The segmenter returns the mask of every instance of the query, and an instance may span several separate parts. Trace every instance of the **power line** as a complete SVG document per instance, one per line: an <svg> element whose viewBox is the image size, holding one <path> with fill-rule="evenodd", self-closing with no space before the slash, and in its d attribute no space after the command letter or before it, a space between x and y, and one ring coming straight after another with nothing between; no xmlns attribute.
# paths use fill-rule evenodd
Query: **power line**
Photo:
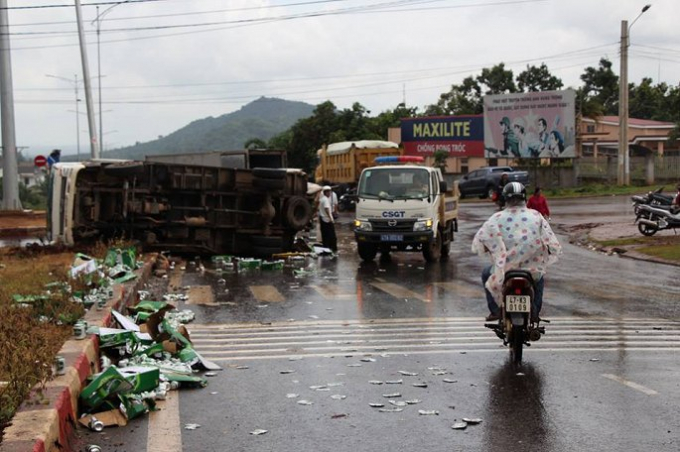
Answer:
<svg viewBox="0 0 680 452"><path fill-rule="evenodd" d="M6 7L0 9L13 10L33 10L42 9L65 8L73 8L74 4L53 4L51 5L41 5L19 6ZM95 3L81 4L85 7L90 6L98 6L115 5L121 2L119 1L110 1L106 2L99 2ZM165 1L169 0L130 0L128 3L132 4L137 3L147 3Z"/></svg>

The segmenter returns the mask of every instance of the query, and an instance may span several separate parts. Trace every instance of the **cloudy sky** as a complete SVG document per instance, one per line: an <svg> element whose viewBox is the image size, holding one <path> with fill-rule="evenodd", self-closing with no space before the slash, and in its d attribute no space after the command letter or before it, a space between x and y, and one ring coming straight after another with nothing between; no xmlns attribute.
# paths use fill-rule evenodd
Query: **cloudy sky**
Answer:
<svg viewBox="0 0 680 452"><path fill-rule="evenodd" d="M649 1L653 6L632 26L628 79L637 84L644 76L676 85L680 82L680 0L195 0L81 0L94 102L99 127L97 17L99 12L101 81L104 149L109 149L147 141L169 133L197 119L230 113L263 95L316 104L329 100L342 109L361 102L373 115L402 103L421 108L436 102L439 95L464 78L502 61L517 74L530 65L546 64L568 86L580 86L579 76L587 66L597 66L600 57L608 57L619 72L619 43L622 19L632 22ZM74 154L80 138L80 153L90 153L74 0L8 0L17 144L27 156L43 153L56 146ZM76 112L75 78L79 84L78 116Z"/></svg>

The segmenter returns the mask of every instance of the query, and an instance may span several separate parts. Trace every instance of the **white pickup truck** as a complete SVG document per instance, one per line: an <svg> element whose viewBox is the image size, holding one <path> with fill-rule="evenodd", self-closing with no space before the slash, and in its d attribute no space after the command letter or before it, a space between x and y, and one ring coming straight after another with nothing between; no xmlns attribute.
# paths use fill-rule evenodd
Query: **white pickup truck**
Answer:
<svg viewBox="0 0 680 452"><path fill-rule="evenodd" d="M448 257L451 243L457 230L458 204L459 197L457 183L449 188L443 179L440 169L413 164L368 167L362 171L357 188L356 217L354 225L354 231L358 246L358 253L363 260L372 261L379 250L384 256L392 251L412 251L422 252L427 262L435 262L442 258ZM415 161L402 157L384 157L376 159L376 163L386 162Z"/></svg>

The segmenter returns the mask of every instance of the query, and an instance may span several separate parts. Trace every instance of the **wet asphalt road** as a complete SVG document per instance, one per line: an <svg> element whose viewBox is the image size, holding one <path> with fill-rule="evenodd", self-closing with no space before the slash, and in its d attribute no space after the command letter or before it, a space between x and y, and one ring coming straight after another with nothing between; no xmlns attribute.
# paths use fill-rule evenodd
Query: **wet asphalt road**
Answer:
<svg viewBox="0 0 680 452"><path fill-rule="evenodd" d="M216 275L209 266L205 273L189 270L181 275L181 285L210 287L214 297L193 297L186 306L198 314L190 329L196 349L225 369L209 379L208 388L175 392L175 403L162 414L178 412L171 422L157 414L132 421L128 427L108 429L102 435L80 431L79 447L93 442L110 451L162 450L207 451L485 451L676 450L680 449L680 361L680 341L678 268L601 254L569 244L566 236L559 234L565 254L547 278L543 316L552 320L543 339L525 350L525 363L519 371L508 364L508 352L491 331L482 327L485 308L479 275L486 261L469 253L472 236L493 210L487 202L463 204L459 230L448 262L426 265L420 254L394 254L390 260L360 264L350 230L351 215L344 216L339 229L340 251L337 259L324 257L289 266L280 271ZM551 202L553 221L558 226L633 218L627 198L593 198L588 200ZM463 418L481 418L481 423L461 431L450 427ZM368 403L380 403L396 411L384 412ZM201 424L197 430L183 429L187 423ZM414 402L401 408L389 402ZM257 428L269 431L262 435L251 435ZM308 273L295 277L295 270L302 268Z"/></svg>

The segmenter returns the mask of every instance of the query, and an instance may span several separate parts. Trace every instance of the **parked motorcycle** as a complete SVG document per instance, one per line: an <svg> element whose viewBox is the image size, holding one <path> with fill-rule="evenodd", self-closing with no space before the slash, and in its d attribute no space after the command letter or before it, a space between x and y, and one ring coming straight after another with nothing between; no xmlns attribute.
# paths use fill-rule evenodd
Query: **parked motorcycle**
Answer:
<svg viewBox="0 0 680 452"><path fill-rule="evenodd" d="M344 194L340 196L338 203L338 210L342 212L345 211L354 211L356 207L356 188L352 189L348 189Z"/></svg>
<svg viewBox="0 0 680 452"><path fill-rule="evenodd" d="M635 209L638 205L645 204L655 206L666 206L670 207L674 199L674 196L665 194L662 193L664 187L661 187L656 190L648 192L646 195L633 195L631 198L633 202L633 206Z"/></svg>
<svg viewBox="0 0 680 452"><path fill-rule="evenodd" d="M680 210L671 206L655 206L647 204L640 204L635 207L636 219L635 221L638 225L638 229L644 236L653 236L658 230L675 229L680 228Z"/></svg>
<svg viewBox="0 0 680 452"><path fill-rule="evenodd" d="M545 332L545 328L540 326L540 322L551 323L531 314L531 308L534 295L534 282L530 273L522 270L511 270L506 273L503 286L502 294L501 317L498 323L486 323L486 327L492 329L496 334L509 348L512 362L516 364L521 364L524 345L531 346L530 341L538 341Z"/></svg>

